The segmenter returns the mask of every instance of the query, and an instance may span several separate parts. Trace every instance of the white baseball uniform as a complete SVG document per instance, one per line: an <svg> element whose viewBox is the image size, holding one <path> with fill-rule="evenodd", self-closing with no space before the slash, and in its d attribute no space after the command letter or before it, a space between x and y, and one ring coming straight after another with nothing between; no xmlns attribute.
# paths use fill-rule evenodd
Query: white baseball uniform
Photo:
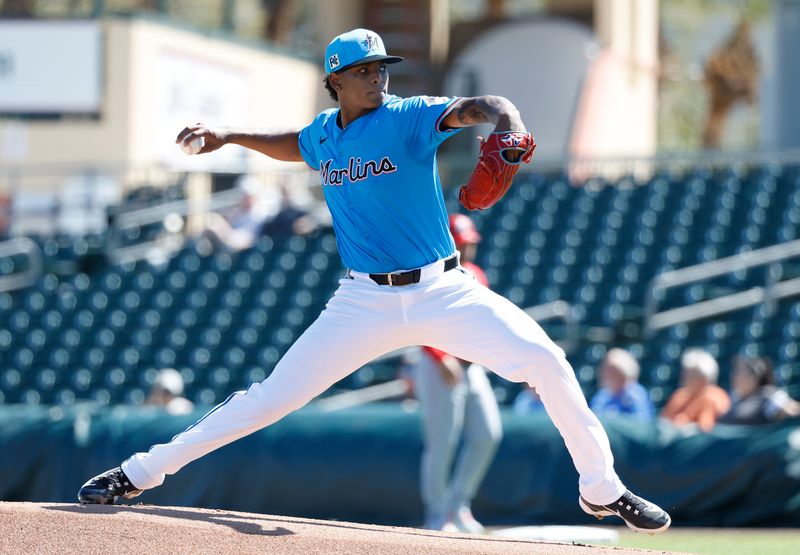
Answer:
<svg viewBox="0 0 800 555"><path fill-rule="evenodd" d="M350 271L316 321L296 341L265 380L235 394L168 443L154 446L146 453L138 453L123 462L122 469L136 488L153 488L183 466L217 448L271 424L304 405L355 370L388 351L415 345L428 345L483 366L512 382L527 382L536 387L553 422L560 431L580 475L579 486L582 496L591 503L606 504L616 500L626 491L613 469L613 459L606 433L588 405L563 351L549 339L539 325L511 302L481 285L454 264L455 246L449 228L436 160L438 146L457 131L441 124L458 103L459 98L399 97L385 95L382 105L341 128L338 108L323 112L299 134L299 150L309 166L320 171L326 201L331 212L340 255ZM375 36L368 31L356 30L361 39L348 42L348 48L369 53L378 48ZM346 50L327 58L343 65Z"/></svg>
<svg viewBox="0 0 800 555"><path fill-rule="evenodd" d="M160 485L167 474L173 474L185 465L217 448L271 424L300 407L355 370L381 355L396 349L425 343L463 359L475 361L513 382L526 381L537 389L550 416L562 435L580 476L579 487L584 498L603 504L617 500L625 490L613 468L613 459L604 429L588 406L574 374L561 349L549 339L541 327L513 303L482 286L460 270L443 271L444 262L438 261L422 268L419 284L400 287L378 285L365 273L351 272L352 279L345 278L321 315L292 346L267 379L231 396L194 425L165 444L153 446L147 453L138 453L124 462L122 468L136 488L147 489Z"/></svg>

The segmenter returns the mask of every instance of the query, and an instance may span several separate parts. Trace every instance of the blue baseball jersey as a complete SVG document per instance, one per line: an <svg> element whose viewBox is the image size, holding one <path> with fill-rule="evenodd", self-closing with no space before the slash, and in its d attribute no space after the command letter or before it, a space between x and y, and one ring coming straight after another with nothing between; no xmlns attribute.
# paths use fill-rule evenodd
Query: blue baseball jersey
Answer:
<svg viewBox="0 0 800 555"><path fill-rule="evenodd" d="M440 129L441 122L452 109L458 99L420 96L405 98L387 95L382 106L352 122L343 130L337 122L338 108L321 112L299 135L299 147L305 162L320 173L324 195L332 217L339 253L346 267L366 273L385 273L421 267L454 254L455 246L450 232L436 159L437 147L459 129Z"/></svg>

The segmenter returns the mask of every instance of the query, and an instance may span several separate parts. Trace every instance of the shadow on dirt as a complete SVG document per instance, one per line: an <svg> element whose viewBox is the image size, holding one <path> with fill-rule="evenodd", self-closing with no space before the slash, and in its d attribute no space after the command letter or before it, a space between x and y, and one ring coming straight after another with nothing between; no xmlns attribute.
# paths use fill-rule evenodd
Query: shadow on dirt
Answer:
<svg viewBox="0 0 800 555"><path fill-rule="evenodd" d="M299 525L331 527L369 532L375 532L395 534L406 536L410 535L443 539L452 539L474 543L490 542L495 543L528 543L523 540L499 538L495 536L485 536L461 534L453 536L422 529L379 527L334 521L314 521L281 516L268 516L249 513L245 515L233 513L220 509L199 509L187 507L164 507L144 505L76 505L58 505L44 506L45 509L81 514L113 514L126 512L221 524L243 534L270 536L289 536L297 533L289 528Z"/></svg>
<svg viewBox="0 0 800 555"><path fill-rule="evenodd" d="M179 519L199 521L225 525L242 534L272 536L283 536L292 535L296 532L280 526L270 527L274 520L256 515L246 517L220 510L215 515L213 509L202 511L194 510L190 508L171 508L151 507L140 505L133 506L119 505L66 505L62 506L46 506L45 509L76 513L111 514L129 512ZM264 525L252 521L264 521Z"/></svg>

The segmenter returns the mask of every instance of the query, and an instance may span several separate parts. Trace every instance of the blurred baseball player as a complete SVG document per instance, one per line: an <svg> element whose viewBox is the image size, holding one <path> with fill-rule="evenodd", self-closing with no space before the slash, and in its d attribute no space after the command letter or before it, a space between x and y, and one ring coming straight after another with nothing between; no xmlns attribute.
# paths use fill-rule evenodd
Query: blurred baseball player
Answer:
<svg viewBox="0 0 800 555"><path fill-rule="evenodd" d="M433 347L423 347L424 355L415 368L414 381L416 394L421 404L425 445L421 466L421 493L425 508L425 528L439 530L456 530L469 533L481 533L484 529L471 512L471 502L488 469L502 436L502 429L499 410L491 385L485 371L480 365L467 363ZM487 278L481 269L473 263L477 245L481 238L470 218L462 213L449 216L450 230L459 253L462 267L473 275L480 284L488 286ZM453 465L453 457L463 436L463 444L457 460Z"/></svg>
<svg viewBox="0 0 800 555"><path fill-rule="evenodd" d="M334 38L325 51L326 86L340 107L322 112L303 130L272 133L210 128L200 124L184 128L175 141L179 143L204 138L203 154L232 143L283 161L303 161L320 173L325 197L333 219L339 253L348 271L322 313L289 349L266 380L235 393L170 442L153 446L84 484L78 496L82 503L113 503L117 497L130 498L156 486L190 462L218 448L273 423L302 406L350 373L386 352L413 345L429 345L462 359L476 362L508 380L533 384L563 438L579 473L580 507L593 516L619 515L632 529L654 533L666 530L671 522L666 512L629 492L617 477L607 435L587 404L563 351L522 310L461 271L447 217L436 161L437 147L461 128L489 122L495 129L482 144L480 158L466 186L460 192L460 201L469 209L489 207L504 194L521 162L530 160L535 145L512 102L494 95L469 98L396 97L388 94L388 65L403 59L387 55L381 38L372 31L357 29Z"/></svg>

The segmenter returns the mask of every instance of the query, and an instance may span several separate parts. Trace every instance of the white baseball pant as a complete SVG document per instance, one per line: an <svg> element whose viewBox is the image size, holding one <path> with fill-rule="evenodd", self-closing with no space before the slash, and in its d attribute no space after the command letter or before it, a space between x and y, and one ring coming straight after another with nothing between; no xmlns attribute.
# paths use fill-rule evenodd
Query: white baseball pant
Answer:
<svg viewBox="0 0 800 555"><path fill-rule="evenodd" d="M174 437L169 443L152 446L147 453L137 453L122 463L122 468L136 488L149 489L162 484L166 474L174 474L188 463L216 449L271 424L304 405L343 378L380 355L402 347L425 344L479 364L512 382L527 382L537 389L551 418L562 435L579 475L579 492L589 503L606 504L618 499L626 490L614 471L609 441L601 424L589 408L564 353L531 318L511 302L481 285L461 268L445 272L442 260L422 268L420 283L401 287L379 286L365 274L352 271L350 279L345 277L319 317L292 345L267 379L231 396L188 429Z"/></svg>

